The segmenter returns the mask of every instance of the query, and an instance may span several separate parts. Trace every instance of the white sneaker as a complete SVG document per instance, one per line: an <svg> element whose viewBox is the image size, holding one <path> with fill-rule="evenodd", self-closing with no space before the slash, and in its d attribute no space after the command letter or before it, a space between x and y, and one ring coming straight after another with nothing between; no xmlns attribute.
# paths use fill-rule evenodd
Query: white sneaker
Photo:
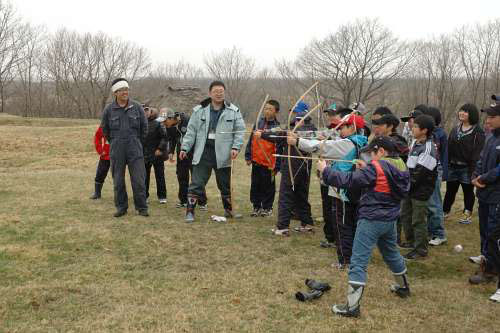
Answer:
<svg viewBox="0 0 500 333"><path fill-rule="evenodd" d="M167 203L167 199L159 199L159 203L162 204L166 204Z"/></svg>
<svg viewBox="0 0 500 333"><path fill-rule="evenodd" d="M447 242L447 239L445 238L434 237L427 243L430 245L434 246L438 246L443 244Z"/></svg>
<svg viewBox="0 0 500 333"><path fill-rule="evenodd" d="M273 234L273 235L282 236L289 236L289 229L273 229L271 230Z"/></svg>
<svg viewBox="0 0 500 333"><path fill-rule="evenodd" d="M199 204L198 207L200 211L208 211L208 204L203 205Z"/></svg>
<svg viewBox="0 0 500 333"><path fill-rule="evenodd" d="M485 260L485 256L484 255L481 255L477 256L473 256L469 257L469 261L472 263L478 264L479 265Z"/></svg>
<svg viewBox="0 0 500 333"><path fill-rule="evenodd" d="M500 289L498 289L489 299L494 302L500 302Z"/></svg>

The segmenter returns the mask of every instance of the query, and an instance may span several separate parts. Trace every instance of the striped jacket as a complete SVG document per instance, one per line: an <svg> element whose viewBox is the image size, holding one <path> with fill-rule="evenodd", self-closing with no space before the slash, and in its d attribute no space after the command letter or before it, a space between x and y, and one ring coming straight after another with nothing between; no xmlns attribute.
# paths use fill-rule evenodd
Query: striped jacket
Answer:
<svg viewBox="0 0 500 333"><path fill-rule="evenodd" d="M424 142L422 143L413 140L407 162L407 166L410 173L410 198L422 201L428 200L434 191L438 173L437 167L438 163L438 155L437 148L431 137Z"/></svg>

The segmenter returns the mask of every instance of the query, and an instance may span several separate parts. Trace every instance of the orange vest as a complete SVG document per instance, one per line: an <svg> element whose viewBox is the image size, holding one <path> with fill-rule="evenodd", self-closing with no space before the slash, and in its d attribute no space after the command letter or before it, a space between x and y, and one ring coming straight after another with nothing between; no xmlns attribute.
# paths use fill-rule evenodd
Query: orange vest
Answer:
<svg viewBox="0 0 500 333"><path fill-rule="evenodd" d="M251 157L253 162L266 167L271 170L275 169L276 161L276 157L272 155L276 153L276 145L273 143L262 139L258 139L252 136L252 144L251 149L252 155Z"/></svg>

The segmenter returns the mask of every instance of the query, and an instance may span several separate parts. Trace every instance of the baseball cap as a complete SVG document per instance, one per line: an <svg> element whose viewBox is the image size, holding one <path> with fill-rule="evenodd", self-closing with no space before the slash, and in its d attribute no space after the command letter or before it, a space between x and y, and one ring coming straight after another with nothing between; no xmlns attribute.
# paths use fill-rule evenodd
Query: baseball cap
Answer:
<svg viewBox="0 0 500 333"><path fill-rule="evenodd" d="M408 116L400 118L402 122L408 122L411 118L415 118L423 114L423 112L419 110L412 110L409 114Z"/></svg>
<svg viewBox="0 0 500 333"><path fill-rule="evenodd" d="M496 104L500 104L500 94L493 94L491 97L491 98L495 103Z"/></svg>
<svg viewBox="0 0 500 333"><path fill-rule="evenodd" d="M488 116L500 116L500 104L495 104L497 105L493 105L486 109L482 110L482 111L487 113Z"/></svg>
<svg viewBox="0 0 500 333"><path fill-rule="evenodd" d="M365 126L365 122L364 118L358 115L352 114L350 114L350 115L338 123L341 125L337 125L340 127L346 125L353 125L357 128L364 128Z"/></svg>
<svg viewBox="0 0 500 333"><path fill-rule="evenodd" d="M380 148L384 148L387 152L392 153L397 151L397 148L394 142L390 137L384 136L378 136L380 137L375 137L370 143L369 145L365 147L360 150L361 153L366 153L374 151L376 151Z"/></svg>
<svg viewBox="0 0 500 333"><path fill-rule="evenodd" d="M375 125L384 125L384 124L388 125L392 125L394 129L395 128L398 127L400 123L400 120L395 116L391 114L386 114L381 117L381 118L373 120L372 119L372 124Z"/></svg>
<svg viewBox="0 0 500 333"><path fill-rule="evenodd" d="M162 122L166 120L167 119L171 118L175 118L177 115L177 113L173 110L167 110L166 112L162 112L158 118L155 120L158 122Z"/></svg>

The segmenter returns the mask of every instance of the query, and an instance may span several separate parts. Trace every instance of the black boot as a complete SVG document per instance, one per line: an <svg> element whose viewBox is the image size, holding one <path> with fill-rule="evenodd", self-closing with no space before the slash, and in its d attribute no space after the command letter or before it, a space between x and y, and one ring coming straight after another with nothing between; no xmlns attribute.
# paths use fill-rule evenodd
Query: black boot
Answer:
<svg viewBox="0 0 500 333"><path fill-rule="evenodd" d="M187 202L186 215L185 219L186 223L190 223L194 222L195 218L195 209L197 202L197 197L195 196L188 196Z"/></svg>
<svg viewBox="0 0 500 333"><path fill-rule="evenodd" d="M103 183L99 183L95 182L95 191L91 197L89 199L96 200L101 198L101 192L103 185Z"/></svg>

